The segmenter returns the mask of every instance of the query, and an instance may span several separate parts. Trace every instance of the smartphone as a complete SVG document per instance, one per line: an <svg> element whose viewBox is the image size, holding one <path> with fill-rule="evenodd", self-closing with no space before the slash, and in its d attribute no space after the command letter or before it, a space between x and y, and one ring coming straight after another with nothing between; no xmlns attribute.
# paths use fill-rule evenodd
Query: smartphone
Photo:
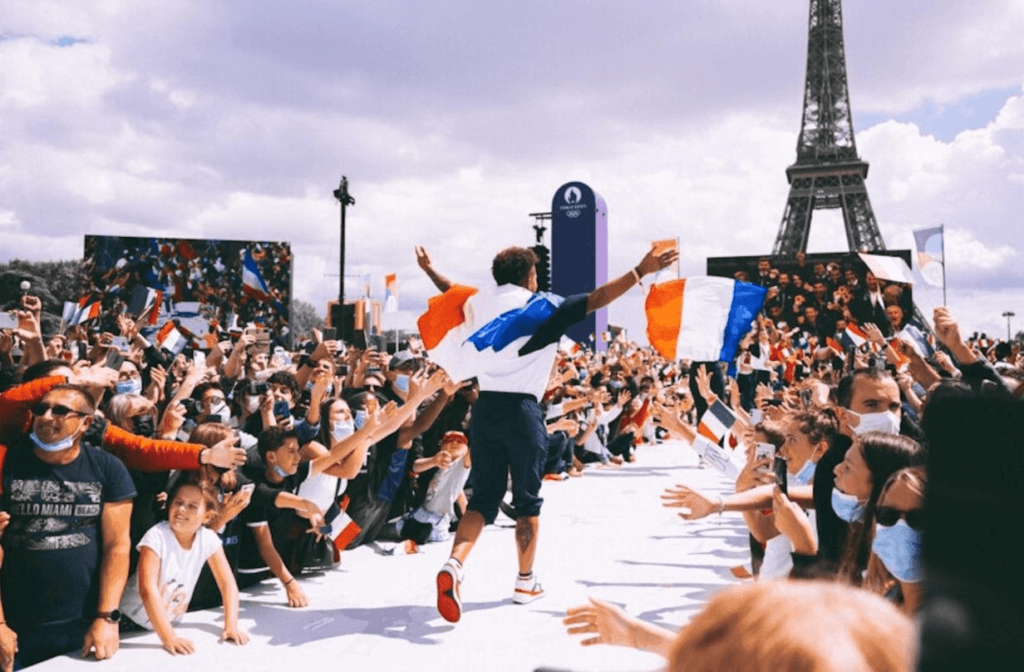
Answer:
<svg viewBox="0 0 1024 672"><path fill-rule="evenodd" d="M193 363L196 368L206 368L206 355L203 351L197 350L193 352Z"/></svg>
<svg viewBox="0 0 1024 672"><path fill-rule="evenodd" d="M336 340L337 336L336 337L337 331L335 327L326 327L323 331L322 337L324 341L329 341Z"/></svg>
<svg viewBox="0 0 1024 672"><path fill-rule="evenodd" d="M252 493L255 488L255 483L247 483L240 487L239 491L245 493Z"/></svg>
<svg viewBox="0 0 1024 672"><path fill-rule="evenodd" d="M122 352L126 352L130 349L130 345L128 339L123 336L114 336L111 342L111 346Z"/></svg>
<svg viewBox="0 0 1024 672"><path fill-rule="evenodd" d="M283 400L279 400L274 402L273 411L275 416L279 418L286 418L291 416L290 408L287 401Z"/></svg>
<svg viewBox="0 0 1024 672"><path fill-rule="evenodd" d="M771 459L775 457L776 451L774 444L768 443L756 443L754 449L754 453L753 457L755 461L767 458Z"/></svg>
<svg viewBox="0 0 1024 672"><path fill-rule="evenodd" d="M788 495L788 466L786 460L780 456L775 456L773 463L773 469L776 480L782 493Z"/></svg>
<svg viewBox="0 0 1024 672"><path fill-rule="evenodd" d="M778 407L782 405L782 400L773 398L766 401L767 405L774 406Z"/></svg>
<svg viewBox="0 0 1024 672"><path fill-rule="evenodd" d="M123 355L116 349L110 349L106 355L105 366L115 371L119 371L125 359Z"/></svg>
<svg viewBox="0 0 1024 672"><path fill-rule="evenodd" d="M764 418L763 413L760 408L755 408L751 410L750 417L750 422L751 426L755 426L761 422Z"/></svg>
<svg viewBox="0 0 1024 672"><path fill-rule="evenodd" d="M799 391L799 395L803 409L807 409L811 407L812 396L813 392L811 388L804 388Z"/></svg>
<svg viewBox="0 0 1024 672"><path fill-rule="evenodd" d="M328 524L323 525L319 526L318 531L320 535L326 536L330 536L333 531L332 525Z"/></svg>

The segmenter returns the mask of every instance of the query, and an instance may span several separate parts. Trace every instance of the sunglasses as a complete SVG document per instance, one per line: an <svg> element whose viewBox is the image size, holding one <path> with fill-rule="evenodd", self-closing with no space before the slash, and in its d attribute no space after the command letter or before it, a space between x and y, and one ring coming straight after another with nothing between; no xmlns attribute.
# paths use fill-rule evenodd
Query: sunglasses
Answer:
<svg viewBox="0 0 1024 672"><path fill-rule="evenodd" d="M43 417L49 410L56 417L64 417L70 415L84 416L89 414L59 404L53 405L49 405L41 402L31 405L30 412L37 417Z"/></svg>
<svg viewBox="0 0 1024 672"><path fill-rule="evenodd" d="M898 520L904 519L911 528L918 531L923 531L925 520L925 511L920 509L909 511L901 511L897 509L889 507L881 507L876 510L875 515L876 522L881 525L888 527L895 525Z"/></svg>

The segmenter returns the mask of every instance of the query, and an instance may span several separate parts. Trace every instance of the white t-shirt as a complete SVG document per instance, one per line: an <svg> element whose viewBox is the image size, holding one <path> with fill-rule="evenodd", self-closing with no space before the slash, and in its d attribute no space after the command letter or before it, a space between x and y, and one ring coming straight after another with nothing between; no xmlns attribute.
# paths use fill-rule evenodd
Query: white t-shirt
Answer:
<svg viewBox="0 0 1024 672"><path fill-rule="evenodd" d="M459 494L464 488L469 476L470 467L465 466L465 458L461 458L446 469L436 473L429 484L423 505L424 509L438 515L450 518L454 516L454 504Z"/></svg>
<svg viewBox="0 0 1024 672"><path fill-rule="evenodd" d="M759 579L787 579L793 568L792 553L794 549L788 538L782 533L771 539L766 543L765 551L759 575ZM807 512L810 521L811 529L815 530L816 538L816 517L814 509Z"/></svg>
<svg viewBox="0 0 1024 672"><path fill-rule="evenodd" d="M208 559L223 545L216 533L205 527L200 528L190 549L186 550L180 544L165 520L149 529L138 544L137 549L150 548L161 560L159 584L169 620L173 623L178 623L186 612L201 571ZM140 626L152 630L153 626L149 619L139 591L139 579L137 571L129 580L122 598L120 608L124 615Z"/></svg>

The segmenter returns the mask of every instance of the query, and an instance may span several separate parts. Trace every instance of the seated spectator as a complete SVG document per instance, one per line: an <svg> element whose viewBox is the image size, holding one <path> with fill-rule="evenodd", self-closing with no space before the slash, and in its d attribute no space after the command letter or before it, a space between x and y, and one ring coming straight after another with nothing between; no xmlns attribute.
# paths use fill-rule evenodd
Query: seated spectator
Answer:
<svg viewBox="0 0 1024 672"><path fill-rule="evenodd" d="M201 470L201 480L208 482L217 494L218 506L207 527L217 533L226 559L233 576L237 577L239 564L240 544L244 526L239 515L250 503L254 487L251 481L235 468L206 465ZM189 606L189 611L222 606L222 597L220 588L209 566L205 564L194 589ZM205 422L195 428L189 438L190 442L206 446L212 446L234 438L236 431L221 423ZM183 476L192 473L187 471L178 473Z"/></svg>
<svg viewBox="0 0 1024 672"><path fill-rule="evenodd" d="M237 586L218 536L206 526L217 513L217 493L207 484L199 480L183 479L168 493L167 520L152 527L138 544L140 553L138 571L130 578L121 602L123 616L139 627L155 631L164 647L171 654L192 654L195 650L194 644L174 631L187 609L203 566L209 566L221 591L224 607L224 624L221 640L246 644L249 636L238 627L239 596Z"/></svg>
<svg viewBox="0 0 1024 672"><path fill-rule="evenodd" d="M96 412L91 391L76 385L60 385L50 390L32 409L33 426L0 455L3 470L2 510L10 517L2 538L0 658L5 666L27 667L70 651L93 652L98 660L112 657L118 649L118 606L127 576L130 543L129 520L135 491L126 468L117 458L82 440ZM70 495L67 501L55 504L47 494L55 487Z"/></svg>
<svg viewBox="0 0 1024 672"><path fill-rule="evenodd" d="M429 483L422 504L397 522L397 531L402 539L409 539L418 544L449 540L451 536L450 528L456 517L455 504L459 503L461 511L465 511L467 501L463 490L470 473L471 463L466 435L457 431L449 431L443 436L440 450L435 456L421 459L429 462Z"/></svg>

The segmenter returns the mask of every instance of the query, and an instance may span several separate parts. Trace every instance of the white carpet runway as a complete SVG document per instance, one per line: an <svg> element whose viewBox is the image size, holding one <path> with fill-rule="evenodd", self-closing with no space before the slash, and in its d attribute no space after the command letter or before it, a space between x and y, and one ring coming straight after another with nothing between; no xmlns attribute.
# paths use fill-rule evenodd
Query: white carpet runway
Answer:
<svg viewBox="0 0 1024 672"><path fill-rule="evenodd" d="M540 668L587 671L657 670L663 661L651 654L610 646L581 647L576 638L567 636L561 622L566 608L584 603L590 595L620 604L629 612L651 622L671 627L682 625L721 587L736 582L730 568L749 563L746 529L738 513L688 523L660 504L662 489L679 481L717 492L731 491L731 483L712 469L698 469L696 454L678 442L640 448L637 462L612 470L588 468L583 478L544 483L540 541L535 569L548 595L529 605L514 605L511 600L516 573L513 522L502 515L486 529L468 561L461 593L465 609L460 624L449 624L436 613L434 578L450 551L450 543L425 545L414 555L381 555L386 548L363 547L343 554L342 563L330 572L301 579L311 605L303 609L288 609L280 583L274 579L241 594L240 625L252 638L245 647L218 643L222 610L189 613L175 631L194 642L197 653L184 658L169 655L152 632L125 637L115 658L100 665L69 655L32 668L38 670L125 670L155 672L188 668L204 670L309 670L448 672L486 669L528 672Z"/></svg>

